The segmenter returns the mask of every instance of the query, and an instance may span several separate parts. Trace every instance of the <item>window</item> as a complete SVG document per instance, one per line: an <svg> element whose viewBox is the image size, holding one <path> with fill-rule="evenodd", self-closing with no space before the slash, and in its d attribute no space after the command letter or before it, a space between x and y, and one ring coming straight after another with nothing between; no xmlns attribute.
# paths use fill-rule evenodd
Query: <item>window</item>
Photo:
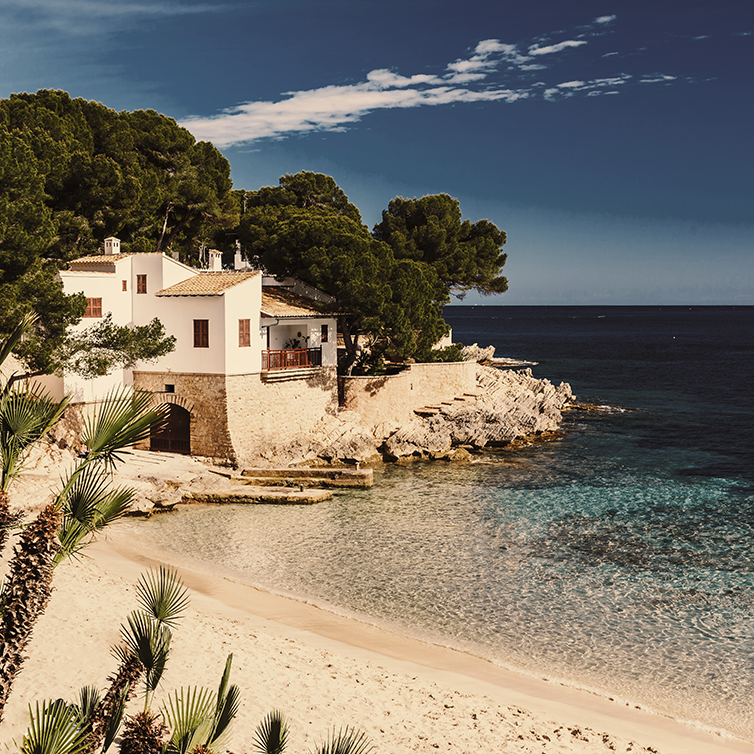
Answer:
<svg viewBox="0 0 754 754"><path fill-rule="evenodd" d="M137 294L147 294L147 274L141 274L137 276Z"/></svg>
<svg viewBox="0 0 754 754"><path fill-rule="evenodd" d="M250 319L239 319L238 322L239 327L238 332L238 343L239 347L251 347L251 342Z"/></svg>
<svg viewBox="0 0 754 754"><path fill-rule="evenodd" d="M321 324L321 343L326 343L329 339L329 326L326 324Z"/></svg>
<svg viewBox="0 0 754 754"><path fill-rule="evenodd" d="M122 291L128 291L127 280L122 280Z"/></svg>
<svg viewBox="0 0 754 754"><path fill-rule="evenodd" d="M164 387L164 392L167 393L171 393L171 394L175 393L175 385L173 384L165 384Z"/></svg>
<svg viewBox="0 0 754 754"><path fill-rule="evenodd" d="M87 298L87 305L86 310L83 316L87 318L102 318L102 297L99 298Z"/></svg>
<svg viewBox="0 0 754 754"><path fill-rule="evenodd" d="M194 348L208 348L209 346L208 340L209 324L209 320L193 320L194 334Z"/></svg>

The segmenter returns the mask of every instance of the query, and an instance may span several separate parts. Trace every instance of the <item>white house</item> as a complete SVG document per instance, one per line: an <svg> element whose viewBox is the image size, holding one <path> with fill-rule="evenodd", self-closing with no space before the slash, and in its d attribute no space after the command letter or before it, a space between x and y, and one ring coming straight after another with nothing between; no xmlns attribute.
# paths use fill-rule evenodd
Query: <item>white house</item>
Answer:
<svg viewBox="0 0 754 754"><path fill-rule="evenodd" d="M98 401L111 388L122 384L151 391L157 402L171 405L167 428L151 438L151 448L238 460L258 455L264 445L307 429L309 423L337 407L337 324L334 316L322 313L320 301L333 300L292 280L279 282L252 270L221 270L219 252L210 252L210 271L199 271L161 253L121 254L119 239L107 238L104 254L76 259L60 275L66 293L82 292L87 298L87 312L78 327L90 326L109 311L116 325L144 325L157 317L176 340L174 351L158 360L88 381L68 373L62 379L61 391L73 393L75 403Z"/></svg>

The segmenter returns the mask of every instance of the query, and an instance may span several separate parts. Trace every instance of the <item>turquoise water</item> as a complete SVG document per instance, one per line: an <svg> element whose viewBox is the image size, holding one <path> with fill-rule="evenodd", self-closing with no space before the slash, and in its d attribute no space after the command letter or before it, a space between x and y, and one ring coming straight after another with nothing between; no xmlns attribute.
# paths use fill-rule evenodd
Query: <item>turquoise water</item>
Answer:
<svg viewBox="0 0 754 754"><path fill-rule="evenodd" d="M238 506L197 508L145 522L126 522L146 549L201 562L207 568L437 643L465 649L507 667L570 684L754 741L754 656L754 468L751 443L754 408L748 393L754 354L751 341L752 310L678 310L521 308L516 319L508 308L458 313L453 334L466 342L494 343L501 354L538 361L534 375L562 379L568 372L576 394L613 407L608 413L570 412L562 440L514 452L491 452L472 465L427 464L379 469L373 490L349 492L315 507ZM732 326L729 351L736 350L737 365L713 386L709 351Z"/></svg>

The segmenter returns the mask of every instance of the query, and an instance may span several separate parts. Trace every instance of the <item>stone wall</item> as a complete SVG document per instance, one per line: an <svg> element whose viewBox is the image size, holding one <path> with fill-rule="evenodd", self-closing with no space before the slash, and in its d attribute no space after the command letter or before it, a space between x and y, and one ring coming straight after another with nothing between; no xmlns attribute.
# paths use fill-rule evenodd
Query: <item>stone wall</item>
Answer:
<svg viewBox="0 0 754 754"><path fill-rule="evenodd" d="M378 436L386 436L398 426L415 420L414 410L452 400L457 396L476 393L476 362L454 362L450 363L427 363L415 364L395 375L375 377L343 377L343 407L359 415L363 424Z"/></svg>
<svg viewBox="0 0 754 754"><path fill-rule="evenodd" d="M134 371L134 388L148 391L154 394L156 403L174 403L188 410L191 415L191 454L226 460L235 461L236 456L228 424L227 399L224 375L192 373ZM174 385L174 393L165 392L165 385ZM142 447L149 447L148 440Z"/></svg>
<svg viewBox="0 0 754 754"><path fill-rule="evenodd" d="M337 379L335 367L323 367L304 375L297 375L292 379L277 379L266 381L258 374L227 376L228 425L238 462L242 464L277 455L289 445L311 443L313 430L324 416L337 412Z"/></svg>

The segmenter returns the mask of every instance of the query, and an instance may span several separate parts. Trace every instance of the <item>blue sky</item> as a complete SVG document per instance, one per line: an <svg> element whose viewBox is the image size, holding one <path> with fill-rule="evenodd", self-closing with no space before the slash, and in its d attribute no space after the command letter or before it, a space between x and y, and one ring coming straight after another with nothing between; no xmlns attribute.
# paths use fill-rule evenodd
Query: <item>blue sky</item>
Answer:
<svg viewBox="0 0 754 754"><path fill-rule="evenodd" d="M464 303L511 304L754 304L754 4L749 0L617 0L245 0L222 2L165 0L4 0L0 4L0 95L54 87L119 110L152 108L175 118L198 137L214 142L232 163L234 187L250 189L276 184L281 175L306 169L331 174L358 207L370 228L393 197L445 192L460 200L465 217L490 219L507 232L509 293L482 299L470 293Z"/></svg>

